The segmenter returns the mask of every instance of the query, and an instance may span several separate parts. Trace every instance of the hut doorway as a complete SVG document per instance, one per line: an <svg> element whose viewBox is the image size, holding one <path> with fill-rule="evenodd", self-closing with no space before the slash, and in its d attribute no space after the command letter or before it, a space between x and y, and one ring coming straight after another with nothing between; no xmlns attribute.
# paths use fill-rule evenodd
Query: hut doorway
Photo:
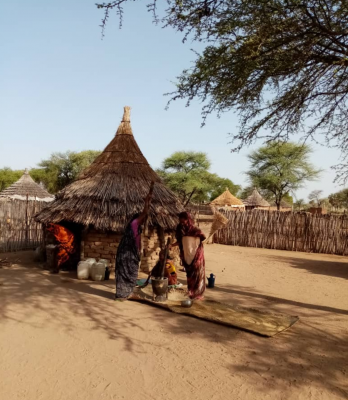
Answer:
<svg viewBox="0 0 348 400"><path fill-rule="evenodd" d="M59 272L59 270L75 270L80 259L80 255L82 231L82 226L74 223L66 222L62 222L59 224L48 224L45 228L45 243L47 262L47 269L51 270L54 272Z"/></svg>

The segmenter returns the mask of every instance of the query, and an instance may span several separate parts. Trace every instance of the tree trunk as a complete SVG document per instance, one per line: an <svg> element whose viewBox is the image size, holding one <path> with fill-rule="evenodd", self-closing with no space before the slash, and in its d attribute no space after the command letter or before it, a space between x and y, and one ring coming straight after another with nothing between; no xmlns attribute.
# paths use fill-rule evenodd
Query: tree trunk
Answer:
<svg viewBox="0 0 348 400"><path fill-rule="evenodd" d="M185 208L189 203L193 195L196 191L196 187L191 193L189 196L187 201L185 202L184 207Z"/></svg>

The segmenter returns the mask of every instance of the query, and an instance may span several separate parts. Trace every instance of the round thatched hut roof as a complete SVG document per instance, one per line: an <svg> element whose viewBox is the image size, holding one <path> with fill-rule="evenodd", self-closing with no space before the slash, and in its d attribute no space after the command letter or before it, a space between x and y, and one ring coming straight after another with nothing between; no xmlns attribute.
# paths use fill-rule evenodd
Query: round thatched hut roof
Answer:
<svg viewBox="0 0 348 400"><path fill-rule="evenodd" d="M250 196L246 198L243 202L246 207L270 207L270 205L260 194L257 190L256 188L255 188Z"/></svg>
<svg viewBox="0 0 348 400"><path fill-rule="evenodd" d="M210 203L212 206L216 206L221 207L228 206L240 208L244 208L244 203L230 192L228 188L227 187L224 193L223 193L215 199Z"/></svg>
<svg viewBox="0 0 348 400"><path fill-rule="evenodd" d="M50 206L39 213L36 218L39 222L46 223L74 222L86 226L91 226L98 230L107 231L122 232L129 219L137 212L141 212L144 206L144 200L148 193L152 180L155 184L148 222L149 226L159 226L165 229L174 229L178 221L177 214L184 209L174 193L163 184L161 179L150 166L138 146L133 135L130 122L130 107L125 107L123 118L114 138L105 149L88 168L84 170L78 179L58 193L55 200Z"/></svg>
<svg viewBox="0 0 348 400"><path fill-rule="evenodd" d="M41 186L34 181L29 174L28 170L25 171L21 178L16 182L7 188L0 192L0 199L11 199L35 201L47 202L51 202L55 197L49 193Z"/></svg>

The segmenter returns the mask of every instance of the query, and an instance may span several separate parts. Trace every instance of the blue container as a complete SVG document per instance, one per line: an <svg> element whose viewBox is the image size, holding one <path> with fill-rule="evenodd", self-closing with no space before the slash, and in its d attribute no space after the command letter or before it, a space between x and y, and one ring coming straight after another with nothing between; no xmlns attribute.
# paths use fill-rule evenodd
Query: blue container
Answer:
<svg viewBox="0 0 348 400"><path fill-rule="evenodd" d="M206 287L210 288L214 288L215 282L215 275L211 273L209 278L207 278L208 282L208 286Z"/></svg>

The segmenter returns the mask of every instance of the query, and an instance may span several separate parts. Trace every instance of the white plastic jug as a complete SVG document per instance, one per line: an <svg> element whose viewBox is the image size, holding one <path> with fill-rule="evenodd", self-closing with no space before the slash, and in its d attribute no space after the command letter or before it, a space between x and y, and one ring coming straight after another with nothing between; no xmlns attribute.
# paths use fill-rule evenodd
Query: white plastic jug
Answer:
<svg viewBox="0 0 348 400"><path fill-rule="evenodd" d="M89 262L89 276L91 276L91 269L94 264L96 264L96 262L97 262L95 258L88 258L85 260L88 264Z"/></svg>
<svg viewBox="0 0 348 400"><path fill-rule="evenodd" d="M90 272L91 264L85 261L81 261L78 263L77 270L77 276L79 280L87 279L89 278Z"/></svg>
<svg viewBox="0 0 348 400"><path fill-rule="evenodd" d="M101 281L105 279L105 269L106 267L104 263L99 262L91 266L91 279L94 281Z"/></svg>

